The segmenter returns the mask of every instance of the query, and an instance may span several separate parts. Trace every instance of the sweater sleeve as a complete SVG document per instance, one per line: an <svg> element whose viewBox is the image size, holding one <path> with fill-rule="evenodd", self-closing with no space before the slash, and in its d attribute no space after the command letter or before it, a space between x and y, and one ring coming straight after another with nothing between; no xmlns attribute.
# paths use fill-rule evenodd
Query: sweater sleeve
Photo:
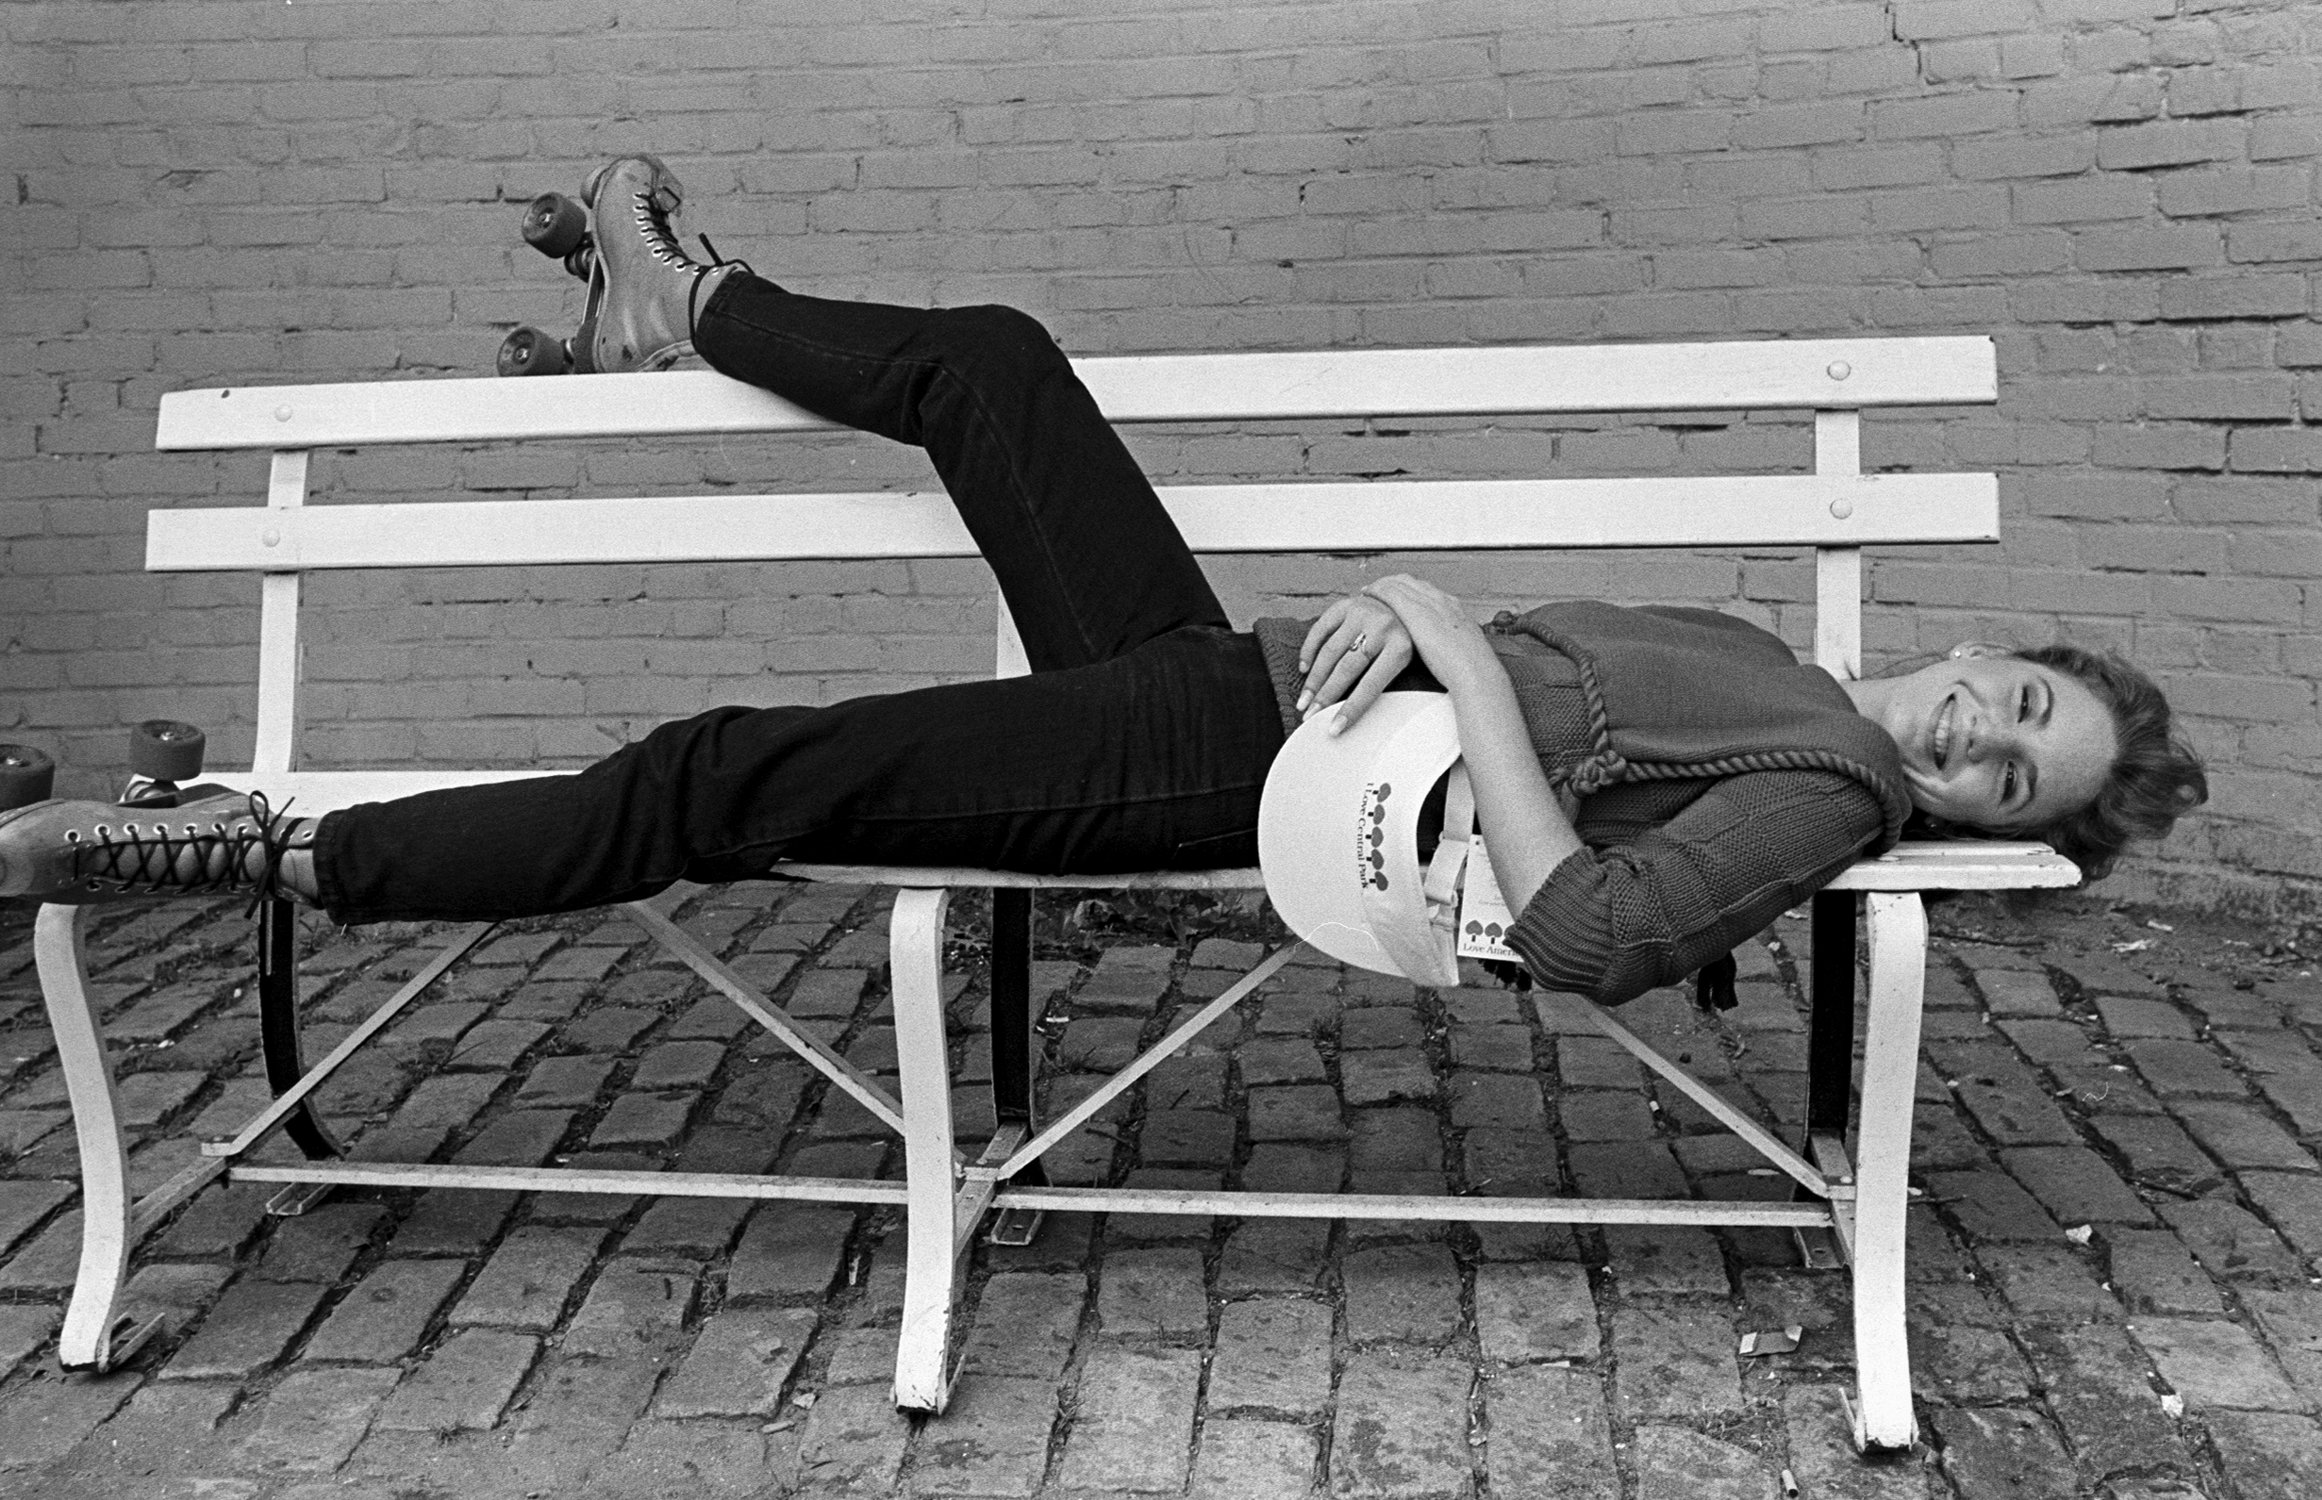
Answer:
<svg viewBox="0 0 2322 1500"><path fill-rule="evenodd" d="M1599 1004L1617 1004L1686 975L1764 929L1778 915L1833 879L1880 836L1883 825L1877 798L1857 781L1838 773L1788 770L1750 773L1720 780L1664 824L1604 848L1583 848L1560 864L1516 918L1506 938L1543 988L1581 994Z"/></svg>

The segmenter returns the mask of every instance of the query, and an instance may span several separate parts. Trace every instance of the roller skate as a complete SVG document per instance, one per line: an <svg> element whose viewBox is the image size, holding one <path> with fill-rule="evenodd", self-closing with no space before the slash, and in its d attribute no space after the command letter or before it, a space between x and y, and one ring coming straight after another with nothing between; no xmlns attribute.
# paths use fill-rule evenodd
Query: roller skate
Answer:
<svg viewBox="0 0 2322 1500"><path fill-rule="evenodd" d="M530 327L514 331L503 345L498 363L502 374L615 372L664 369L692 353L690 320L699 297L735 263L723 260L704 236L710 263L693 260L678 244L671 222L682 202L682 186L658 158L642 156L618 159L590 175L581 201L546 193L529 205L522 228L527 241L589 284L581 330L569 340L558 340Z"/></svg>
<svg viewBox="0 0 2322 1500"><path fill-rule="evenodd" d="M0 746L0 896L57 904L90 904L131 896L230 892L251 894L254 902L278 894L282 855L313 843L314 824L270 807L263 793L236 793L214 783L194 784L202 769L206 739L198 728L174 721L151 719L131 730L131 778L118 802L52 800L54 762L30 746Z"/></svg>

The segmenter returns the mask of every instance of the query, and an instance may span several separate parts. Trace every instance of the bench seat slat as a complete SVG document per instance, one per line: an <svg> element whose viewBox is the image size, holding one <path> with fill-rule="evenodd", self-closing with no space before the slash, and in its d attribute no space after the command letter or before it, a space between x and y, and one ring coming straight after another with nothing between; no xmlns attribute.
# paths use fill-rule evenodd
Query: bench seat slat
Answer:
<svg viewBox="0 0 2322 1500"><path fill-rule="evenodd" d="M1997 399L1995 346L1985 337L1911 338L1088 357L1074 363L1109 418L1120 422L1729 410L1987 403ZM194 390L162 396L156 444L162 451L339 447L400 443L825 430L835 426L767 393L710 371L534 379L469 378Z"/></svg>
<svg viewBox="0 0 2322 1500"><path fill-rule="evenodd" d="M1858 862L1827 887L1834 890L1971 890L2067 886L2077 883L2078 869L2044 844L1956 840L1906 842L1876 859ZM1248 869L1045 876L958 867L921 868L787 863L774 866L774 873L800 878L858 884L929 888L1067 888L1262 889L1259 871ZM354 805L450 787L496 783L562 774L553 770L452 770L205 773L202 779L240 791L262 790L277 810L290 806L300 815L313 816Z"/></svg>
<svg viewBox="0 0 2322 1500"><path fill-rule="evenodd" d="M1196 552L1398 551L1439 549L1452 537L1462 549L1771 545L1852 546L1898 541L1986 542L1998 537L1996 480L1981 474L1880 474L1337 483L1174 487L1160 493ZM975 544L944 496L925 493L848 494L439 502L149 511L147 568L158 571L251 570L975 556Z"/></svg>

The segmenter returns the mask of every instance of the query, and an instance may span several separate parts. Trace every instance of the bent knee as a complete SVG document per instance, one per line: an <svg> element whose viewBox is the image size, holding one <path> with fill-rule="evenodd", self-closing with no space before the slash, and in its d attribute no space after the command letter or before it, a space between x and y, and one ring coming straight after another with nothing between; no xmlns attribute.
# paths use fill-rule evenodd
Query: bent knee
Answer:
<svg viewBox="0 0 2322 1500"><path fill-rule="evenodd" d="M937 317L951 358L970 363L1000 363L1017 366L1063 362L1065 356L1041 321L1017 308L1002 304L981 304L939 311Z"/></svg>

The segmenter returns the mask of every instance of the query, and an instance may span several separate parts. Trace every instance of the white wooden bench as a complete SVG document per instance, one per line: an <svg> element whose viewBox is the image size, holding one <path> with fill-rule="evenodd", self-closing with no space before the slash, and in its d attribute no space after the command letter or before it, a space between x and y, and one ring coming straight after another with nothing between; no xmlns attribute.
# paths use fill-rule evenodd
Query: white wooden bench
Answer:
<svg viewBox="0 0 2322 1500"><path fill-rule="evenodd" d="M802 1199L906 1206L908 1268L894 1395L899 1406L940 1412L949 1396L960 1256L987 1213L1018 1236L1041 1210L1533 1222L1788 1226L1852 1265L1859 1392L1856 1440L1867 1448L1901 1447L1914 1437L1902 1301L1906 1177L1925 946L1920 890L2071 884L2077 871L2041 845L1911 844L1854 868L1816 900L1811 1095L1805 1141L1788 1148L1697 1083L1690 1090L1799 1184L1793 1203L1198 1192L1053 1187L1039 1174L1039 1154L1274 971L1293 949L1279 951L1090 1099L1044 1128L1034 1117L1028 1004L1029 896L1034 887L1258 887L1256 870L1048 880L989 871L785 867L785 875L897 886L890 931L900 1097L828 1050L650 904L630 908L657 939L906 1140L903 1182L349 1162L306 1101L315 1086L485 934L475 925L310 1071L297 1041L295 925L286 902L261 913L262 1038L275 1103L171 1182L132 1202L112 1078L80 956L84 907L46 907L37 921L38 963L78 1127L86 1214L82 1261L59 1352L67 1367L109 1368L147 1336L113 1311L136 1238L215 1177L284 1184L285 1212L330 1183ZM1816 659L1841 676L1858 671L1862 546L1997 539L1993 476L1860 473L1859 409L1993 402L1995 358L1986 338L1908 339L1087 358L1077 368L1116 422L1799 409L1814 412L1814 472L1799 475L1259 484L1170 488L1163 496L1196 551L1264 553L1783 545L1817 553ZM162 398L160 449L272 451L264 505L151 513L149 569L240 570L263 575L255 761L249 772L205 776L314 813L374 798L536 772L302 769L297 751L301 577L309 570L715 560L960 557L974 549L942 495L883 493L307 505L309 452L377 445L825 430L828 424L717 374L688 372L522 381L458 380L190 391ZM994 1077L1000 1131L976 1161L953 1142L940 967L946 899L958 887L994 889ZM1867 894L1871 975L1859 1113L1849 1142L1855 892ZM303 1148L305 1164L262 1164L247 1153L278 1128ZM1602 1028L1666 1075L1677 1071L1606 1016ZM1024 670L1003 609L998 669Z"/></svg>

